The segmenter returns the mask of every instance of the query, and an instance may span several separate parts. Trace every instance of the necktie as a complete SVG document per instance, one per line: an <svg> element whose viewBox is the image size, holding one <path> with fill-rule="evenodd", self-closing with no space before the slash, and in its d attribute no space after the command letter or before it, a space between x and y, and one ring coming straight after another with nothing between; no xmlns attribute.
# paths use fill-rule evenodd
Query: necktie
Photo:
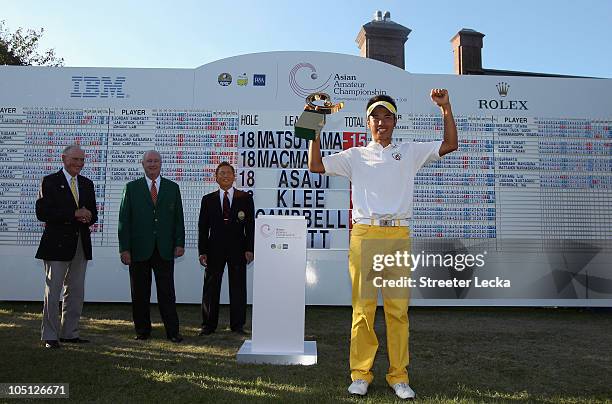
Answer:
<svg viewBox="0 0 612 404"><path fill-rule="evenodd" d="M224 221L227 225L228 224L230 219L230 203L228 195L228 190L224 191L223 206L223 215Z"/></svg>
<svg viewBox="0 0 612 404"><path fill-rule="evenodd" d="M76 181L75 177L71 177L70 186L71 190L74 200L78 207L78 195L76 187Z"/></svg>
<svg viewBox="0 0 612 404"><path fill-rule="evenodd" d="M158 196L158 193L156 185L156 180L152 181L151 190L151 198L154 205L156 205L157 200Z"/></svg>

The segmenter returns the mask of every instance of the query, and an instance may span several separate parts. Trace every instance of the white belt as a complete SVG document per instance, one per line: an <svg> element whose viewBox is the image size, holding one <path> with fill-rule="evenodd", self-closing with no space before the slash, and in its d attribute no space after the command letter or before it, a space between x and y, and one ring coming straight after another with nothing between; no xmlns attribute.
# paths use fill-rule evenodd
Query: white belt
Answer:
<svg viewBox="0 0 612 404"><path fill-rule="evenodd" d="M404 227L409 225L409 219L384 219L362 218L358 219L353 219L353 223L358 224L362 224L374 226L389 227Z"/></svg>

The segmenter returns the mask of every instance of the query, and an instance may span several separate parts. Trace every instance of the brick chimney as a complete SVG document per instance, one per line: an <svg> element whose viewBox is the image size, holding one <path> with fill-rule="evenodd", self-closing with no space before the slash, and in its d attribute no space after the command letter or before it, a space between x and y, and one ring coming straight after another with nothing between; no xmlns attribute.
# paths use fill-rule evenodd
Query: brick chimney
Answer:
<svg viewBox="0 0 612 404"><path fill-rule="evenodd" d="M373 59L388 63L403 69L405 68L405 58L404 45L411 31L410 29L391 21L390 13L387 10L384 14L380 11L376 11L374 15L374 19L362 26L355 41L360 49L360 56Z"/></svg>
<svg viewBox="0 0 612 404"><path fill-rule="evenodd" d="M454 70L455 74L463 75L470 74L476 75L483 74L482 65L482 56L483 38L485 35L472 29L462 28L451 40L454 56Z"/></svg>

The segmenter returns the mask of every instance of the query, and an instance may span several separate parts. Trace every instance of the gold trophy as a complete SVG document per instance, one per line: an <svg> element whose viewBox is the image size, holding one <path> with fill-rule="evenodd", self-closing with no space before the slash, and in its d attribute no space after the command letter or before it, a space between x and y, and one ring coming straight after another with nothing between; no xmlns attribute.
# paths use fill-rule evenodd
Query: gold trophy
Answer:
<svg viewBox="0 0 612 404"><path fill-rule="evenodd" d="M337 112L345 106L343 102L333 104L329 95L325 93L317 92L318 93L313 93L306 97L306 104L303 112L295 124L295 136L301 138L309 140L313 140L319 137L321 129L322 129L325 123L325 118L327 114L331 114ZM318 101L322 101L322 103L314 103Z"/></svg>

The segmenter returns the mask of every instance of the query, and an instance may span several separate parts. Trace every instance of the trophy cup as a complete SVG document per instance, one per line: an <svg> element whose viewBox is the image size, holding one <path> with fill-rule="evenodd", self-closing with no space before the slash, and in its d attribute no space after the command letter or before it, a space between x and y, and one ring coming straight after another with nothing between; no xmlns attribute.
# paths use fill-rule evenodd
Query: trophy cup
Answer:
<svg viewBox="0 0 612 404"><path fill-rule="evenodd" d="M325 93L316 92L318 93L313 93L306 97L306 104L303 112L295 124L295 136L307 140L314 140L319 137L320 132L324 125L326 115L336 112L343 108L344 103L333 104L329 95ZM315 104L315 101L322 101L322 104Z"/></svg>

